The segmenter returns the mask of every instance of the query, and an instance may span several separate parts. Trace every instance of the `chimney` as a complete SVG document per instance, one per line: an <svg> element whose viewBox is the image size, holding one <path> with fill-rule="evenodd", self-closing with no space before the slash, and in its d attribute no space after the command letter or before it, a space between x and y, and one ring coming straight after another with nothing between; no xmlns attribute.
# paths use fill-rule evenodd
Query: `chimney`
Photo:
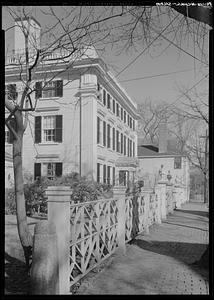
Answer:
<svg viewBox="0 0 214 300"><path fill-rule="evenodd" d="M16 54L25 52L24 51L25 45L25 38L23 32L23 30L29 30L29 52L35 51L36 49L40 49L40 41L41 35L40 37L41 30L41 26L33 17L29 17L27 18L19 18L15 19L15 32L14 30L15 38L15 42L14 49Z"/></svg>
<svg viewBox="0 0 214 300"><path fill-rule="evenodd" d="M167 124L166 119L165 119L161 120L161 121L159 125L158 132L159 130L159 153L166 153L167 151Z"/></svg>

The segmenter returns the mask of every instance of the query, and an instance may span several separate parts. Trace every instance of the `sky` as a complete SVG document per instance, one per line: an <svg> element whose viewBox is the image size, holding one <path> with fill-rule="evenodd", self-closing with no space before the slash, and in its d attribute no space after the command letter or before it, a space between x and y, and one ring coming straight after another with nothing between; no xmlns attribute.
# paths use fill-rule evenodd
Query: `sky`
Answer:
<svg viewBox="0 0 214 300"><path fill-rule="evenodd" d="M179 50L173 45L169 47L161 54L165 47L169 45L169 42L157 40L147 51L143 52L147 45L137 44L134 52L133 48L129 53L122 52L124 53L117 55L115 49L112 50L110 46L105 47L106 52L101 54L108 65L113 67L112 71L113 73L131 98L137 103L141 103L147 99L149 99L153 102L162 102L175 103L179 104L180 93L179 89L183 87L190 88L196 84L197 86L199 90L208 90L208 80L202 80L200 84L197 84L209 71L208 66L198 61L189 55ZM14 24L7 12L3 8L2 15L2 26L5 30ZM34 16L40 23L43 28L47 22L47 17L40 13L39 12L39 7L33 6ZM192 55L200 59L200 55L194 50L193 43L190 39L188 47L186 42L184 42L180 45L183 49ZM11 29L6 31L6 46L13 44L13 29ZM208 54L208 41L205 41L205 48ZM173 74L163 75L164 73L179 72Z"/></svg>

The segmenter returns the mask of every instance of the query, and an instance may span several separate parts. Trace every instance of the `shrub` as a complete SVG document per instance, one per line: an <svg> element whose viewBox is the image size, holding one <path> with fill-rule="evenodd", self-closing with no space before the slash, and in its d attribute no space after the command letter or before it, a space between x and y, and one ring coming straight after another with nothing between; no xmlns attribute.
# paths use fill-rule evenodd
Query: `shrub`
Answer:
<svg viewBox="0 0 214 300"><path fill-rule="evenodd" d="M9 188L5 190L5 214L16 214L16 208L15 197L14 188Z"/></svg>
<svg viewBox="0 0 214 300"><path fill-rule="evenodd" d="M32 215L36 213L41 214L47 214L47 200L45 195L45 191L48 186L57 186L61 185L66 186L70 186L72 190L71 200L72 200L76 203L96 200L102 197L107 198L112 197L112 186L105 184L97 183L89 180L85 177L81 177L81 179L77 173L70 173L72 174L65 175L59 178L53 179L55 180L50 180L45 177L40 177L42 178L33 182L31 180L24 184L24 193L26 201L26 212L28 216ZM6 196L6 201L7 213L13 213L16 211L15 200L14 189L10 189Z"/></svg>

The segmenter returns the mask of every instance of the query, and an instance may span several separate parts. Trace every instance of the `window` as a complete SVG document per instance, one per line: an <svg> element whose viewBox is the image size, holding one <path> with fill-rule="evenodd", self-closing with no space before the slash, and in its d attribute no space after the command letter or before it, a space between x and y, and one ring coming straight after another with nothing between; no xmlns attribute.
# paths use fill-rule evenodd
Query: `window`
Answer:
<svg viewBox="0 0 214 300"><path fill-rule="evenodd" d="M35 117L35 143L41 143L41 141L45 143L48 142L62 142L62 115L58 115L54 116L45 116L43 117L39 116Z"/></svg>
<svg viewBox="0 0 214 300"><path fill-rule="evenodd" d="M133 157L135 157L135 142L133 142Z"/></svg>
<svg viewBox="0 0 214 300"><path fill-rule="evenodd" d="M119 116L119 104L117 102L116 107L116 115Z"/></svg>
<svg viewBox="0 0 214 300"><path fill-rule="evenodd" d="M112 136L113 140L112 144L114 144L112 146L114 151L115 149L115 128L113 128L113 138Z"/></svg>
<svg viewBox="0 0 214 300"><path fill-rule="evenodd" d="M97 163L97 182L99 183L101 178L100 177L100 163Z"/></svg>
<svg viewBox="0 0 214 300"><path fill-rule="evenodd" d="M97 117L97 143L99 144L101 141L101 133L100 129L101 121L99 117Z"/></svg>
<svg viewBox="0 0 214 300"><path fill-rule="evenodd" d="M174 169L181 169L181 157L175 157L174 160Z"/></svg>
<svg viewBox="0 0 214 300"><path fill-rule="evenodd" d="M119 152L120 152L120 145L119 136L119 132L120 131L116 130L116 151Z"/></svg>
<svg viewBox="0 0 214 300"><path fill-rule="evenodd" d="M111 146L111 137L110 133L111 129L111 127L108 123L107 128L107 147L110 148Z"/></svg>
<svg viewBox="0 0 214 300"><path fill-rule="evenodd" d="M121 154L123 154L123 134L121 132Z"/></svg>
<svg viewBox="0 0 214 300"><path fill-rule="evenodd" d="M16 100L18 96L18 94L16 90L16 84L9 84L5 86L5 94L8 100Z"/></svg>
<svg viewBox="0 0 214 300"><path fill-rule="evenodd" d="M127 117L127 123L129 127L130 122L130 118L128 114Z"/></svg>
<svg viewBox="0 0 214 300"><path fill-rule="evenodd" d="M101 87L99 83L97 83L97 89L98 93L97 97L100 101L101 99L101 94L100 96L101 91Z"/></svg>
<svg viewBox="0 0 214 300"><path fill-rule="evenodd" d="M106 105L106 91L107 90L103 89L103 103L105 107Z"/></svg>
<svg viewBox="0 0 214 300"><path fill-rule="evenodd" d="M60 162L52 163L54 162L50 162L46 163L42 163L44 164L39 163L35 163L34 166L34 180L41 177L41 164L42 166L42 174L43 176L47 176L48 179L52 180L56 177L58 177L62 176L62 163Z"/></svg>
<svg viewBox="0 0 214 300"><path fill-rule="evenodd" d="M126 123L126 111L124 109L124 123Z"/></svg>
<svg viewBox="0 0 214 300"><path fill-rule="evenodd" d="M5 143L13 144L11 143L13 143L13 135L11 131L10 133L10 131L5 125ZM9 122L10 126L14 128L16 131L16 123L14 118L11 118Z"/></svg>
<svg viewBox="0 0 214 300"><path fill-rule="evenodd" d="M121 106L121 120L123 120L123 108Z"/></svg>
<svg viewBox="0 0 214 300"><path fill-rule="evenodd" d="M45 142L54 141L55 135L55 116L46 116L45 118L44 116L43 125L43 131L44 137L43 135L44 141Z"/></svg>
<svg viewBox="0 0 214 300"><path fill-rule="evenodd" d="M124 155L126 155L126 136L124 134Z"/></svg>
<svg viewBox="0 0 214 300"><path fill-rule="evenodd" d="M103 121L103 146L106 146L106 123L107 122Z"/></svg>
<svg viewBox="0 0 214 300"><path fill-rule="evenodd" d="M115 115L115 100L113 98L113 112Z"/></svg>
<svg viewBox="0 0 214 300"><path fill-rule="evenodd" d="M131 116L129 121L130 125L130 128L132 128L132 120Z"/></svg>
<svg viewBox="0 0 214 300"><path fill-rule="evenodd" d="M103 183L106 183L106 165L103 165Z"/></svg>
<svg viewBox="0 0 214 300"><path fill-rule="evenodd" d="M129 158L130 154L130 141L128 137L127 142L127 148L128 152L127 150L128 153L127 154Z"/></svg>
<svg viewBox="0 0 214 300"><path fill-rule="evenodd" d="M58 97L62 97L63 95L63 82L62 80L58 80L56 81L52 81L44 83L42 82L36 82L36 87L35 85L36 91L36 98L47 98Z"/></svg>
<svg viewBox="0 0 214 300"><path fill-rule="evenodd" d="M107 94L107 108L110 109L111 109L111 103L110 96L111 95Z"/></svg>
<svg viewBox="0 0 214 300"><path fill-rule="evenodd" d="M110 173L111 171L111 167L109 166L107 166L107 184L110 185L111 183L110 178L111 180Z"/></svg>
<svg viewBox="0 0 214 300"><path fill-rule="evenodd" d="M112 179L113 187L115 184L115 167L113 167L113 168L112 172L113 171L112 176L113 178Z"/></svg>
<svg viewBox="0 0 214 300"><path fill-rule="evenodd" d="M135 132L135 120L133 120L133 129Z"/></svg>
<svg viewBox="0 0 214 300"><path fill-rule="evenodd" d="M132 140L130 140L130 155L132 158Z"/></svg>

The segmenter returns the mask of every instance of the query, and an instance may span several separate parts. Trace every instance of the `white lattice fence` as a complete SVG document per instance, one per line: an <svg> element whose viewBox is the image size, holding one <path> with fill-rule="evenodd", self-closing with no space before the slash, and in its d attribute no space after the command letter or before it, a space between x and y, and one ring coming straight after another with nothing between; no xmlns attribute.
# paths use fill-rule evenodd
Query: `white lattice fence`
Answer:
<svg viewBox="0 0 214 300"><path fill-rule="evenodd" d="M172 186L167 186L166 189L166 203L167 213L169 213L173 211L173 193Z"/></svg>
<svg viewBox="0 0 214 300"><path fill-rule="evenodd" d="M70 222L71 229L70 252L70 284L72 285L85 275L102 261L113 253L118 245L117 236L118 213L117 200L113 199L107 199L103 200L100 200L71 205L70 210L71 215Z"/></svg>
<svg viewBox="0 0 214 300"><path fill-rule="evenodd" d="M145 195L140 195L138 198L138 202L139 218L139 232L143 232L146 228L147 221L146 206L145 199Z"/></svg>
<svg viewBox="0 0 214 300"><path fill-rule="evenodd" d="M148 225L151 226L154 222L154 205L155 207L154 198L153 196L150 192L149 197L149 205L148 220Z"/></svg>
<svg viewBox="0 0 214 300"><path fill-rule="evenodd" d="M133 227L133 201L132 196L129 196L125 198L125 240L126 242L130 241L132 237L131 236L132 231Z"/></svg>

